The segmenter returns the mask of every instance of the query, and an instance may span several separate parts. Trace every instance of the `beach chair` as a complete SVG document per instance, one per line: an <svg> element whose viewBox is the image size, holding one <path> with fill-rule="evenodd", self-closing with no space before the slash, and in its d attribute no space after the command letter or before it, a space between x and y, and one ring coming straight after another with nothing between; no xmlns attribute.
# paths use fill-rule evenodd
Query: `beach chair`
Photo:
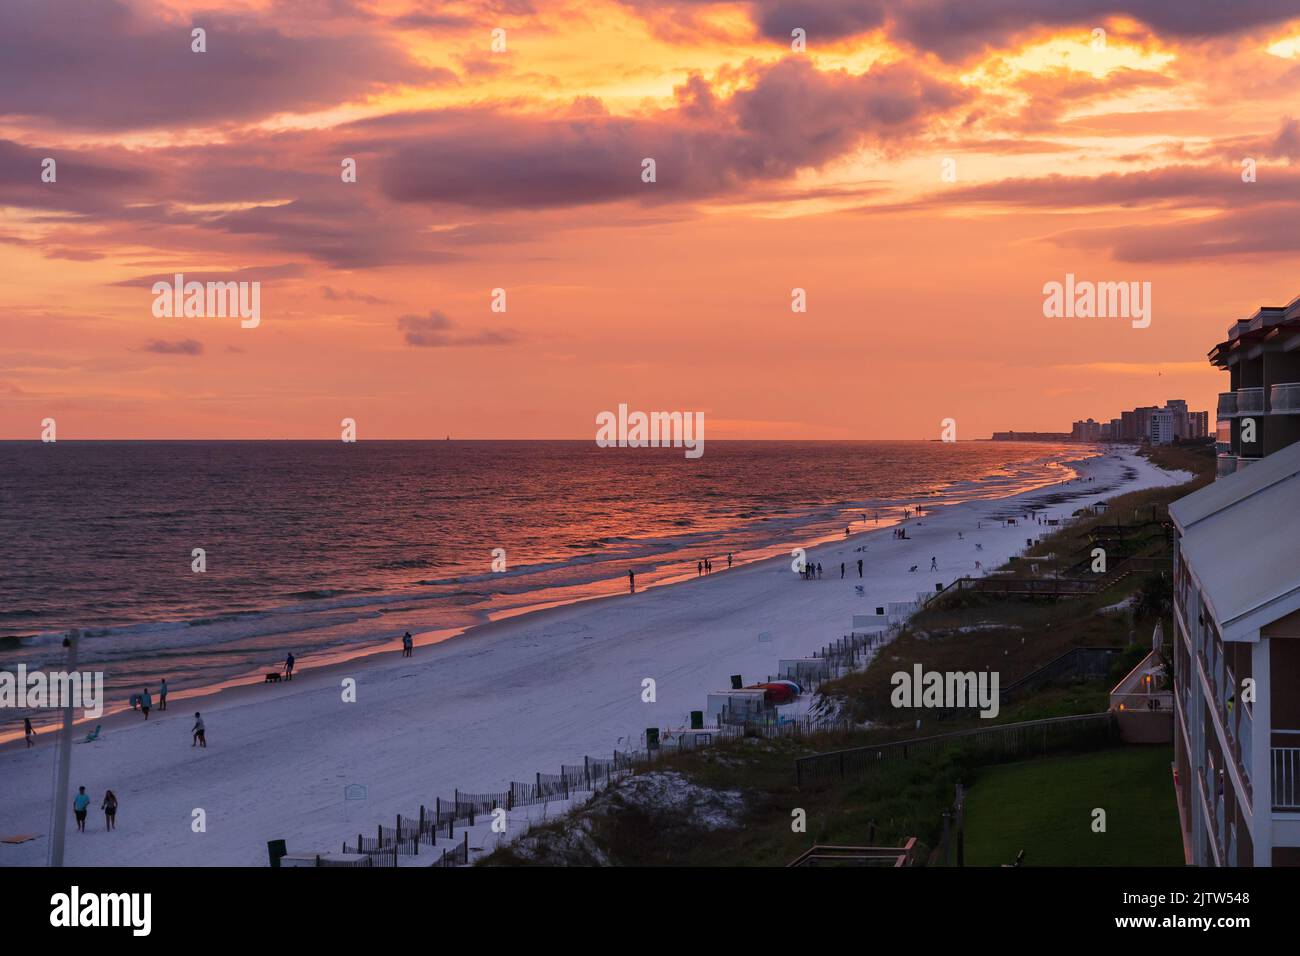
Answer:
<svg viewBox="0 0 1300 956"><path fill-rule="evenodd" d="M95 729L86 736L83 742L88 743L96 741L99 737L102 725L97 725Z"/></svg>

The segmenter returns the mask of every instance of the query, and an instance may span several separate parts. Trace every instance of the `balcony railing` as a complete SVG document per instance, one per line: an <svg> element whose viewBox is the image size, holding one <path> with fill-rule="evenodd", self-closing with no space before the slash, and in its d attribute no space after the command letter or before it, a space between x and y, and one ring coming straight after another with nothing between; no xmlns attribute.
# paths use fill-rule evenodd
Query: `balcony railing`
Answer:
<svg viewBox="0 0 1300 956"><path fill-rule="evenodd" d="M1271 747L1272 766L1273 810L1300 811L1300 747Z"/></svg>
<svg viewBox="0 0 1300 956"><path fill-rule="evenodd" d="M1216 460L1216 476L1221 477L1233 474L1237 471L1238 463L1236 457L1231 455L1219 455Z"/></svg>
<svg viewBox="0 0 1300 956"><path fill-rule="evenodd" d="M1217 409L1217 415L1220 417L1230 417L1236 414L1237 410L1237 397L1236 392L1229 392L1219 393Z"/></svg>
<svg viewBox="0 0 1300 956"><path fill-rule="evenodd" d="M1237 415L1262 414L1265 409L1265 391L1263 387L1252 387L1250 388L1241 388L1236 391L1237 403Z"/></svg>
<svg viewBox="0 0 1300 956"><path fill-rule="evenodd" d="M1300 413L1300 383L1281 383L1272 386L1270 392L1270 408L1272 412L1287 413Z"/></svg>

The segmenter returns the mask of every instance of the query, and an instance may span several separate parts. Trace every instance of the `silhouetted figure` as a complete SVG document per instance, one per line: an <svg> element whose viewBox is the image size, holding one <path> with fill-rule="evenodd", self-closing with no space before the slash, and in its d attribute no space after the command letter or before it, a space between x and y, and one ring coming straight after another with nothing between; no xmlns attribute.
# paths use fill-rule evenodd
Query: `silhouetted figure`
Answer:
<svg viewBox="0 0 1300 956"><path fill-rule="evenodd" d="M168 691L167 680L164 678L161 683L159 691L159 697L158 710L162 711L166 709Z"/></svg>
<svg viewBox="0 0 1300 956"><path fill-rule="evenodd" d="M74 815L78 831L84 833L87 810L90 801L85 792L85 787L81 786L78 793L73 802Z"/></svg>
<svg viewBox="0 0 1300 956"><path fill-rule="evenodd" d="M863 577L863 559L859 558L861 559L857 559L857 568L860 579Z"/></svg>
<svg viewBox="0 0 1300 956"><path fill-rule="evenodd" d="M199 712L195 712L195 723L192 729L193 739L192 747L197 745L206 748L205 725L201 717Z"/></svg>
<svg viewBox="0 0 1300 956"><path fill-rule="evenodd" d="M101 808L105 814L106 826L107 831L111 831L115 829L115 820L118 804L117 798L112 790L107 790L104 798L101 804Z"/></svg>
<svg viewBox="0 0 1300 956"><path fill-rule="evenodd" d="M82 832L86 832L86 809L90 804L90 797L86 796L86 787L77 787L77 796L73 796L73 815L77 820L77 829Z"/></svg>
<svg viewBox="0 0 1300 956"><path fill-rule="evenodd" d="M845 577L846 566L844 562L841 562L841 579L844 579Z"/></svg>
<svg viewBox="0 0 1300 956"><path fill-rule="evenodd" d="M285 680L291 680L294 667L296 661L293 654L291 652L287 654L284 664Z"/></svg>
<svg viewBox="0 0 1300 956"><path fill-rule="evenodd" d="M152 700L147 687L144 689L140 699L141 707L145 720L147 720L152 706Z"/></svg>
<svg viewBox="0 0 1300 956"><path fill-rule="evenodd" d="M404 657L413 657L413 638L410 632L406 632L402 638L403 654Z"/></svg>
<svg viewBox="0 0 1300 956"><path fill-rule="evenodd" d="M24 734L27 748L33 747L36 735L31 722L30 718L24 718Z"/></svg>
<svg viewBox="0 0 1300 956"><path fill-rule="evenodd" d="M635 593L635 578L634 573L630 568L628 572L629 584L629 589L630 593Z"/></svg>

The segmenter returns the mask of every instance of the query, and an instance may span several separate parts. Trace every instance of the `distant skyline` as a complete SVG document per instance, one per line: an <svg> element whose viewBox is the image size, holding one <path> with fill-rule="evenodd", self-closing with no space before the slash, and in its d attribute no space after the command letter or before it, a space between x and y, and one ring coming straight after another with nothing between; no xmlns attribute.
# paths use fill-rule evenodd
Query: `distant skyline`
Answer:
<svg viewBox="0 0 1300 956"><path fill-rule="evenodd" d="M1300 3L1260 0L1203 8L1154 0L1006 1L975 17L964 0L848 0L656 3L651 0L462 0L458 3L246 0L230 3L21 1L0 8L0 439L39 439L42 418L56 419L59 439L338 438L342 418L356 419L358 438L594 438L598 413L618 407L704 412L707 439L932 439L951 417L961 441L1001 431L1069 431L1071 422L1178 397L1212 413L1227 378L1205 360L1231 322L1300 294L1291 265L1300 243ZM1044 285L1066 279L1150 283L1152 320L1043 317ZM260 319L156 316L151 285L179 273L198 280L260 283ZM806 292L807 313L790 311L794 289ZM655 182L643 182L643 159L655 159Z"/></svg>

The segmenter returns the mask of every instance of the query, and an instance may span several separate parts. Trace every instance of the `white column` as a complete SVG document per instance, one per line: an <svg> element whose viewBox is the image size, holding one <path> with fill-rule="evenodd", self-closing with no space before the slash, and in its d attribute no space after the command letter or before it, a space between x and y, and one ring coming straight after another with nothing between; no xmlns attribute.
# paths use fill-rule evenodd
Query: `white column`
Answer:
<svg viewBox="0 0 1300 956"><path fill-rule="evenodd" d="M1253 717L1251 766L1253 790L1255 830L1252 835L1255 867L1268 867L1272 865L1273 828L1271 758L1271 698L1270 641L1256 633L1257 641L1252 646L1252 673L1256 688L1256 701L1252 706Z"/></svg>

